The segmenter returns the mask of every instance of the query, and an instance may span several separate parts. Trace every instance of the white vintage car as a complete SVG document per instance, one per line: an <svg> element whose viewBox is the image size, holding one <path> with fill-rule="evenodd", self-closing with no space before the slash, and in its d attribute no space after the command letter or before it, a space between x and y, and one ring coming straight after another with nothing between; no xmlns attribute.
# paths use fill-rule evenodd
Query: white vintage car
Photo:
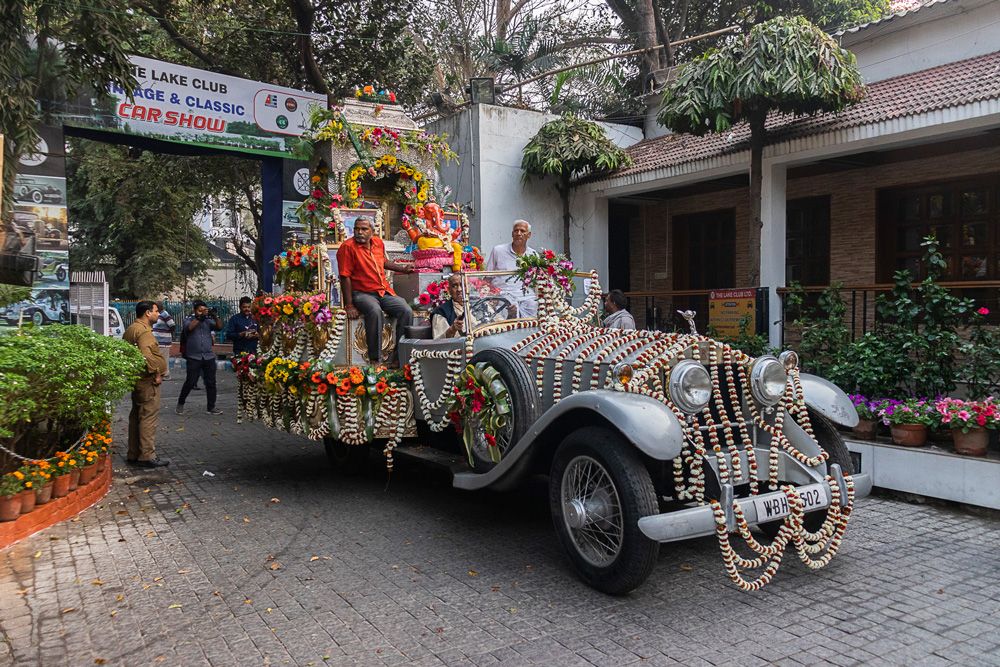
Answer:
<svg viewBox="0 0 1000 667"><path fill-rule="evenodd" d="M367 404L351 395L275 389L261 375L240 377L240 415L326 441L327 452L341 466L357 464L375 441L388 456L408 455L449 466L457 489L510 489L532 474L548 474L550 507L556 534L574 570L588 585L611 594L624 594L640 585L654 568L661 543L716 534L729 575L744 590L754 590L771 580L786 549L793 549L811 567L823 567L838 550L855 499L870 493L870 479L853 473L851 459L835 425L853 426L858 417L847 395L826 380L799 372L795 352L752 358L723 343L694 333L604 329L596 325L602 293L595 274L575 274L576 289L564 290L553 282L537 284L538 316L512 320L509 299L476 286L521 280L509 272L461 273L469 317L462 337L430 339L430 326L412 326L401 339L398 352L413 377L403 390ZM335 309L329 337L313 350L302 331L293 349L276 338L256 362L262 370L277 356L339 369L365 365L363 325ZM468 451L456 455L440 432L458 424ZM480 387L478 411L455 397L468 387ZM755 553L752 559L741 558L729 543L735 532ZM391 328L386 328L383 344L391 345ZM577 285L589 278L587 295ZM770 540L749 531L756 525ZM415 439L415 421L425 425Z"/></svg>

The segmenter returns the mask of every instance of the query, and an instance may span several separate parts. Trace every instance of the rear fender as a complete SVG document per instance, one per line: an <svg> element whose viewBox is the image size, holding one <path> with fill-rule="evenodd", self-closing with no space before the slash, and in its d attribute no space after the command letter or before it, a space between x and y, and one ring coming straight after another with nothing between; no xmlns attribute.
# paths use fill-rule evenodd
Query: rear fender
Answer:
<svg viewBox="0 0 1000 667"><path fill-rule="evenodd" d="M800 380L806 405L835 423L839 425L851 428L858 424L858 414L852 402L845 392L831 382L815 375L800 373Z"/></svg>

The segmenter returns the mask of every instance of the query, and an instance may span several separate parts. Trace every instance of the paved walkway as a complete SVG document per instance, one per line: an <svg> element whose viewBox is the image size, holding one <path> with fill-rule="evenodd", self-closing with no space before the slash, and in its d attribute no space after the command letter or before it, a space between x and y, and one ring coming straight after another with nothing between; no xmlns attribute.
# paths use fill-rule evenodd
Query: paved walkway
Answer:
<svg viewBox="0 0 1000 667"><path fill-rule="evenodd" d="M137 475L118 460L113 490L100 506L0 553L0 665L379 665L383 664L702 665L807 664L1000 665L1000 528L996 522L943 509L872 498L858 507L841 554L828 569L813 573L789 556L774 582L760 593L741 593L725 577L716 542L705 539L664 548L657 571L645 586L627 598L609 598L578 583L563 560L549 522L544 486L538 483L513 494L468 494L451 489L446 478L430 469L401 463L388 484L376 461L366 475L348 479L330 472L320 445L252 425L234 425L234 376L221 374L223 418L206 416L201 392L189 399L189 416L177 417L167 397L161 422L159 453L174 460L168 471ZM122 455L126 412L115 419L116 447ZM179 381L168 382L167 396L177 396Z"/></svg>

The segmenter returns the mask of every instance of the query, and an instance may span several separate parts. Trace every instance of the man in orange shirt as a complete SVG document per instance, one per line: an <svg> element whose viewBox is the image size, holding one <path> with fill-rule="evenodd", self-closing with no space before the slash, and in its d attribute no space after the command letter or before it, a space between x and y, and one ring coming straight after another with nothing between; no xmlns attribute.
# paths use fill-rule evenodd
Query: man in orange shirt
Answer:
<svg viewBox="0 0 1000 667"><path fill-rule="evenodd" d="M386 278L385 269L403 273L413 273L413 267L400 265L387 260L383 241L373 235L373 222L368 216L357 217L354 227L354 237L343 242L337 252L337 260L340 276L343 303L349 318L364 317L369 360L373 365L381 362L381 336L384 323L383 312L396 318L396 346L406 327L412 323L414 313L406 301L394 294Z"/></svg>

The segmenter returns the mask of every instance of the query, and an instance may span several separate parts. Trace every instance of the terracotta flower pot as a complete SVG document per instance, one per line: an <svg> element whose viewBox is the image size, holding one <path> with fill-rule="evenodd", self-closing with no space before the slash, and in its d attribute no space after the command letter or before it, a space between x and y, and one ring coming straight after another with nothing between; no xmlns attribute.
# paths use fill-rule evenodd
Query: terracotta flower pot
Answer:
<svg viewBox="0 0 1000 667"><path fill-rule="evenodd" d="M857 437L864 440L874 440L876 434L878 422L874 420L864 419L862 417L853 429L853 434Z"/></svg>
<svg viewBox="0 0 1000 667"><path fill-rule="evenodd" d="M99 474L104 471L107 460L107 456L99 456L95 465L96 467L96 473Z"/></svg>
<svg viewBox="0 0 1000 667"><path fill-rule="evenodd" d="M989 440L989 434L987 430L983 428L975 428L966 433L956 428L953 433L955 452L959 454L971 456L985 456L987 451L987 447Z"/></svg>
<svg viewBox="0 0 1000 667"><path fill-rule="evenodd" d="M80 468L74 468L68 475L64 475L70 478L68 487L69 491L74 491L78 488L79 484L80 476Z"/></svg>
<svg viewBox="0 0 1000 667"><path fill-rule="evenodd" d="M97 471L97 463L80 468L79 486L83 486L90 483L96 477Z"/></svg>
<svg viewBox="0 0 1000 667"><path fill-rule="evenodd" d="M55 498L61 498L67 496L70 490L70 486L71 478L70 474L64 474L54 478L53 485L52 496Z"/></svg>
<svg viewBox="0 0 1000 667"><path fill-rule="evenodd" d="M20 513L22 514L26 514L34 510L36 503L36 493L35 489L26 489L21 492L22 503Z"/></svg>
<svg viewBox="0 0 1000 667"><path fill-rule="evenodd" d="M22 499L21 492L10 496L0 496L0 521L12 521L17 519L20 514Z"/></svg>
<svg viewBox="0 0 1000 667"><path fill-rule="evenodd" d="M51 480L36 490L36 504L40 505L45 504L51 501L53 492L54 483Z"/></svg>
<svg viewBox="0 0 1000 667"><path fill-rule="evenodd" d="M903 446L916 447L925 446L927 439L927 429L925 425L921 424L894 424L890 426L892 440L894 444Z"/></svg>

